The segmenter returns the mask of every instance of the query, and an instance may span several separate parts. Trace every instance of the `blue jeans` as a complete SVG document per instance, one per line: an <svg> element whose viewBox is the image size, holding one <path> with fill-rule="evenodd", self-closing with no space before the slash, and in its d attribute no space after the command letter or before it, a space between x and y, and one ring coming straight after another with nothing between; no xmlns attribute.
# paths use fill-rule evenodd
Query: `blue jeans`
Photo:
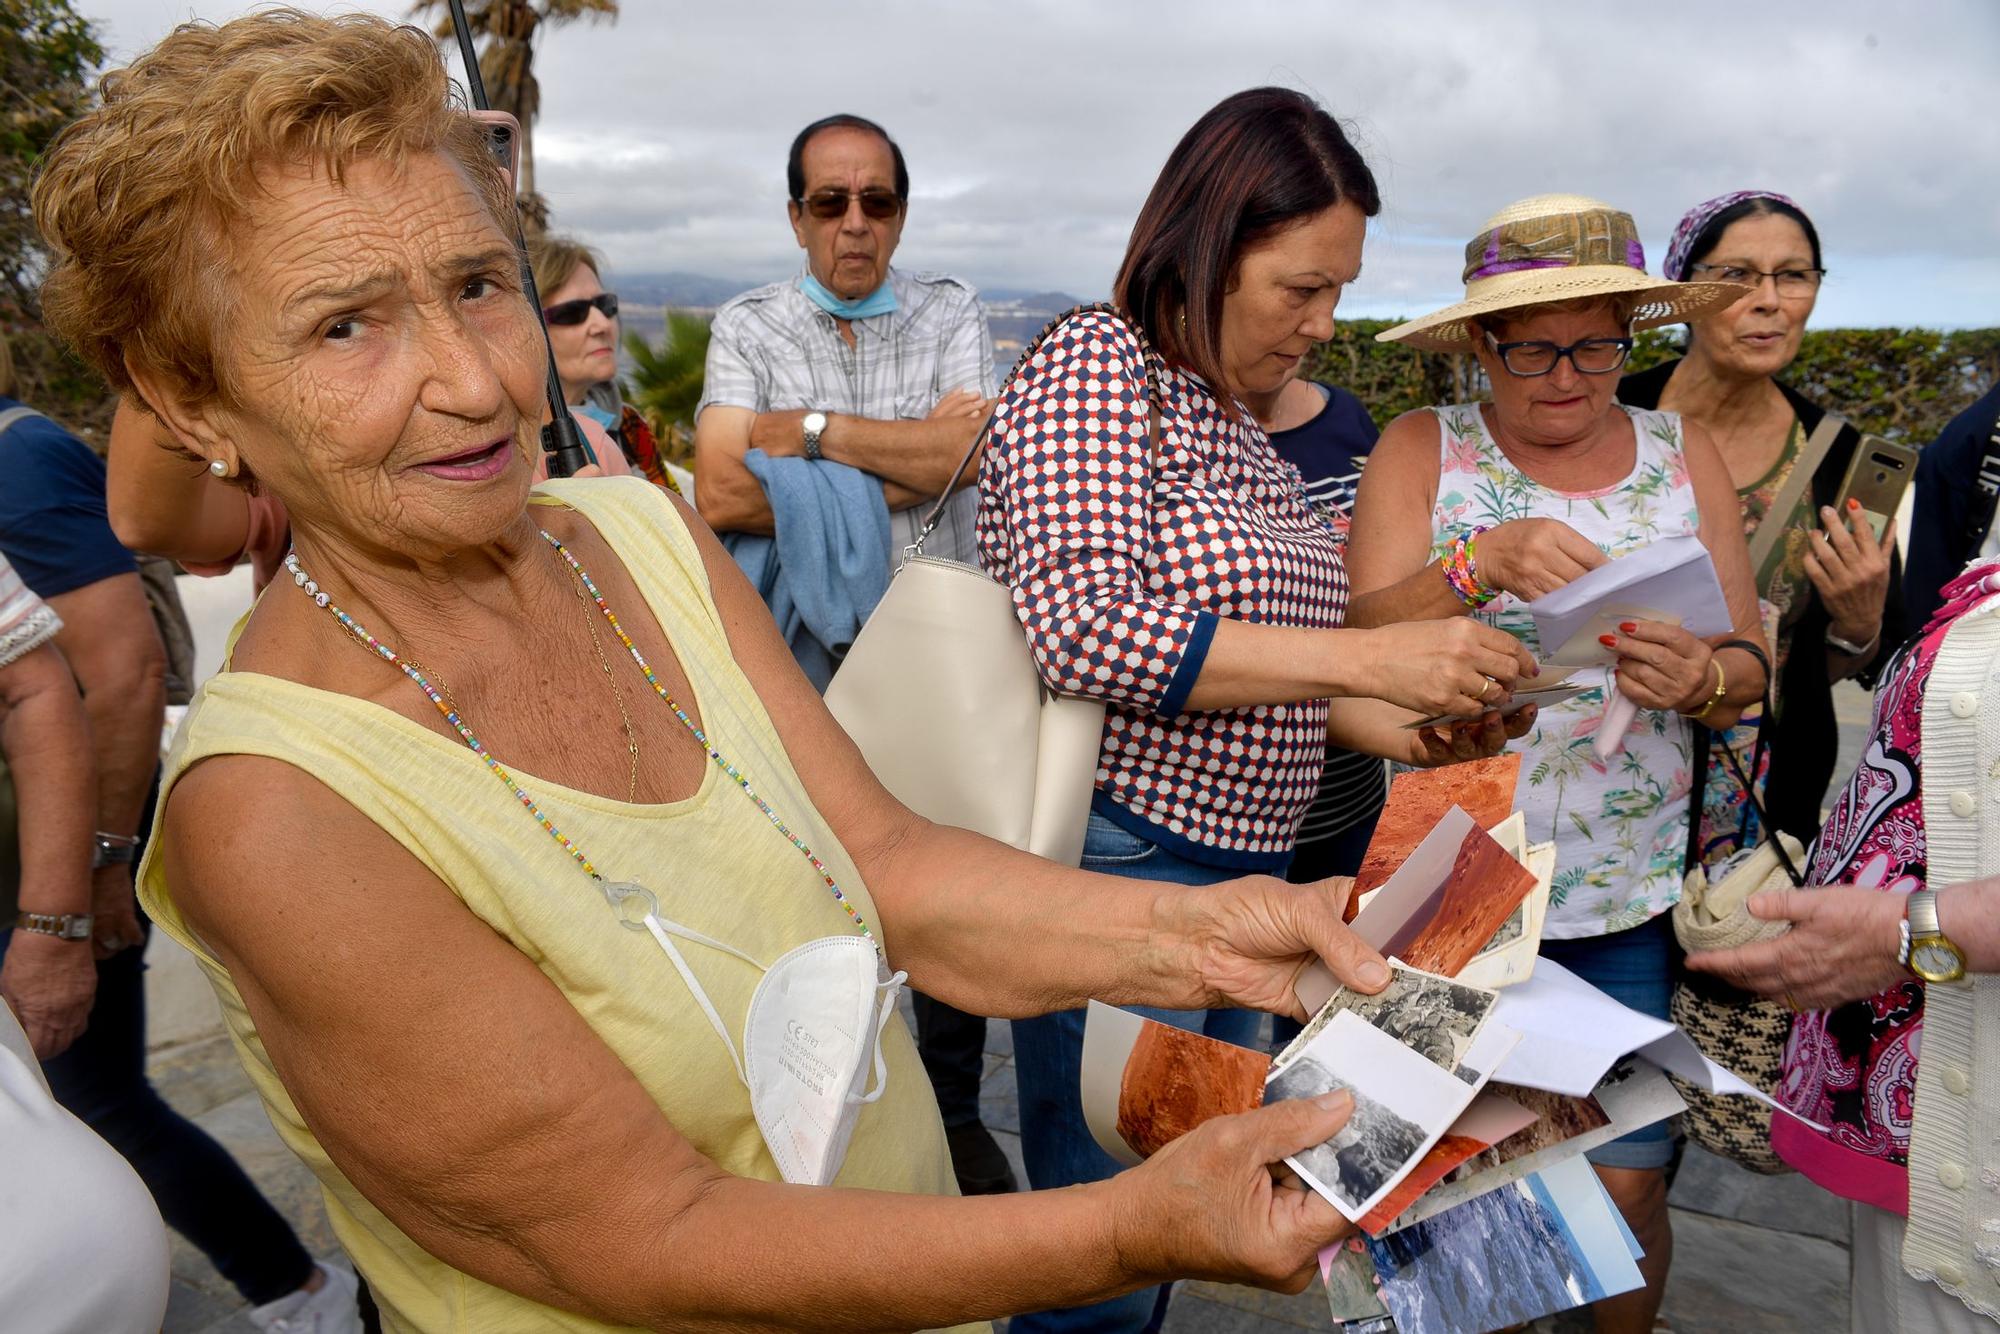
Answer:
<svg viewBox="0 0 2000 1334"><path fill-rule="evenodd" d="M1540 952L1621 1003L1651 1017L1668 1020L1672 981L1672 954L1671 913L1661 913L1641 926L1600 936L1543 941ZM1665 1169L1672 1157L1671 1121L1662 1120L1626 1135L1585 1154L1591 1163L1606 1167L1636 1169Z"/></svg>
<svg viewBox="0 0 2000 1334"><path fill-rule="evenodd" d="M1352 876L1357 873L1373 835L1381 813L1378 807L1375 812L1340 833L1325 839L1299 845L1286 877L1293 884L1309 884L1333 876ZM1273 1016L1273 1055L1288 1045L1303 1029L1303 1023L1284 1016Z"/></svg>
<svg viewBox="0 0 2000 1334"><path fill-rule="evenodd" d="M1082 1116L1079 1086L1085 1010L1078 1009L1012 1022L1023 1156L1032 1187L1048 1189L1106 1179L1122 1169L1093 1139ZM1082 862L1084 870L1192 886L1207 885L1240 877L1245 872L1186 860L1094 813L1089 822ZM1095 1305L1015 1316L1009 1334L1137 1334L1158 1329L1166 1309L1169 1287L1148 1288ZM1262 1014L1245 1010L1179 1011L1135 1007L1137 1014L1246 1047L1255 1047Z"/></svg>

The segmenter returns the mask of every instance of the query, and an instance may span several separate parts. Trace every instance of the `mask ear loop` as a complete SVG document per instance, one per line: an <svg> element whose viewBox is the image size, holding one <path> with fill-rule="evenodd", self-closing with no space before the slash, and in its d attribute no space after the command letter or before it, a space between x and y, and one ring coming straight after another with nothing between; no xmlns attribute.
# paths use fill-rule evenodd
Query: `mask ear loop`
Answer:
<svg viewBox="0 0 2000 1334"><path fill-rule="evenodd" d="M623 882L605 882L601 888L625 928L648 931L666 954L727 1050L741 1082L749 1088L747 1073L737 1047L725 1024L672 938L677 935L733 956L762 971L768 971L759 961L730 945L659 917L657 896L645 887ZM638 905L646 908L643 917L636 920L630 914Z"/></svg>
<svg viewBox="0 0 2000 1334"><path fill-rule="evenodd" d="M887 992L878 1008L874 1049L873 1091L851 1100L862 1105L875 1103L884 1095L887 1083L886 1059L880 1036L888 1018L894 1010L896 997L907 977L907 973L899 970L883 985Z"/></svg>

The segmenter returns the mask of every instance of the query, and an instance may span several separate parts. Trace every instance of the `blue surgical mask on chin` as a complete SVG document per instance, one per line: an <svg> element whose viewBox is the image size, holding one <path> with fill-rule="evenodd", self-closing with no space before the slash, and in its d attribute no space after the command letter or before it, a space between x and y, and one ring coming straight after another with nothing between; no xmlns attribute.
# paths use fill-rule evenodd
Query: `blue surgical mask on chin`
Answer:
<svg viewBox="0 0 2000 1334"><path fill-rule="evenodd" d="M891 313L897 309L897 302L890 282L886 280L871 293L856 300L845 300L832 293L808 270L800 280L801 291L815 304L828 313L840 319L855 320Z"/></svg>
<svg viewBox="0 0 2000 1334"><path fill-rule="evenodd" d="M605 409L589 402L573 405L572 410L594 421L608 431L615 429L619 424L618 416Z"/></svg>

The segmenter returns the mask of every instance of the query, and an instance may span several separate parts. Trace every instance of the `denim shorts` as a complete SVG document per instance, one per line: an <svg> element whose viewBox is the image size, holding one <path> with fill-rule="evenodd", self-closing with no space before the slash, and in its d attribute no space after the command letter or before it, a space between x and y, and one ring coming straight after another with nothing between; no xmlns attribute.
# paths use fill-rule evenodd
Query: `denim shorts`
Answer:
<svg viewBox="0 0 2000 1334"><path fill-rule="evenodd" d="M1672 954L1671 913L1661 913L1641 926L1599 936L1542 942L1541 955L1559 964L1631 1009L1662 1020L1668 1019L1672 982ZM1591 1151L1586 1156L1593 1164L1615 1168L1664 1169L1672 1158L1671 1120L1660 1120Z"/></svg>

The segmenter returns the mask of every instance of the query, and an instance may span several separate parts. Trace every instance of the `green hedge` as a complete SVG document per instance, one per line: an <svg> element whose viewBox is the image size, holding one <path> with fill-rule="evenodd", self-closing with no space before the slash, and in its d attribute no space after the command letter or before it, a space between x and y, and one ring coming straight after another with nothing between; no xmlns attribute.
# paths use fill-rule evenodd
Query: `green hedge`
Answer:
<svg viewBox="0 0 2000 1334"><path fill-rule="evenodd" d="M1887 328L1809 330L1785 381L1817 403L1848 415L1866 430L1922 448L1954 416L2000 378L2000 328L1953 331ZM1354 391L1381 425L1410 409L1482 398L1486 386L1483 372L1469 355L1427 353L1374 339L1398 320L1338 321L1334 338L1314 352L1307 374ZM1630 365L1642 370L1678 355L1681 328L1641 332Z"/></svg>

